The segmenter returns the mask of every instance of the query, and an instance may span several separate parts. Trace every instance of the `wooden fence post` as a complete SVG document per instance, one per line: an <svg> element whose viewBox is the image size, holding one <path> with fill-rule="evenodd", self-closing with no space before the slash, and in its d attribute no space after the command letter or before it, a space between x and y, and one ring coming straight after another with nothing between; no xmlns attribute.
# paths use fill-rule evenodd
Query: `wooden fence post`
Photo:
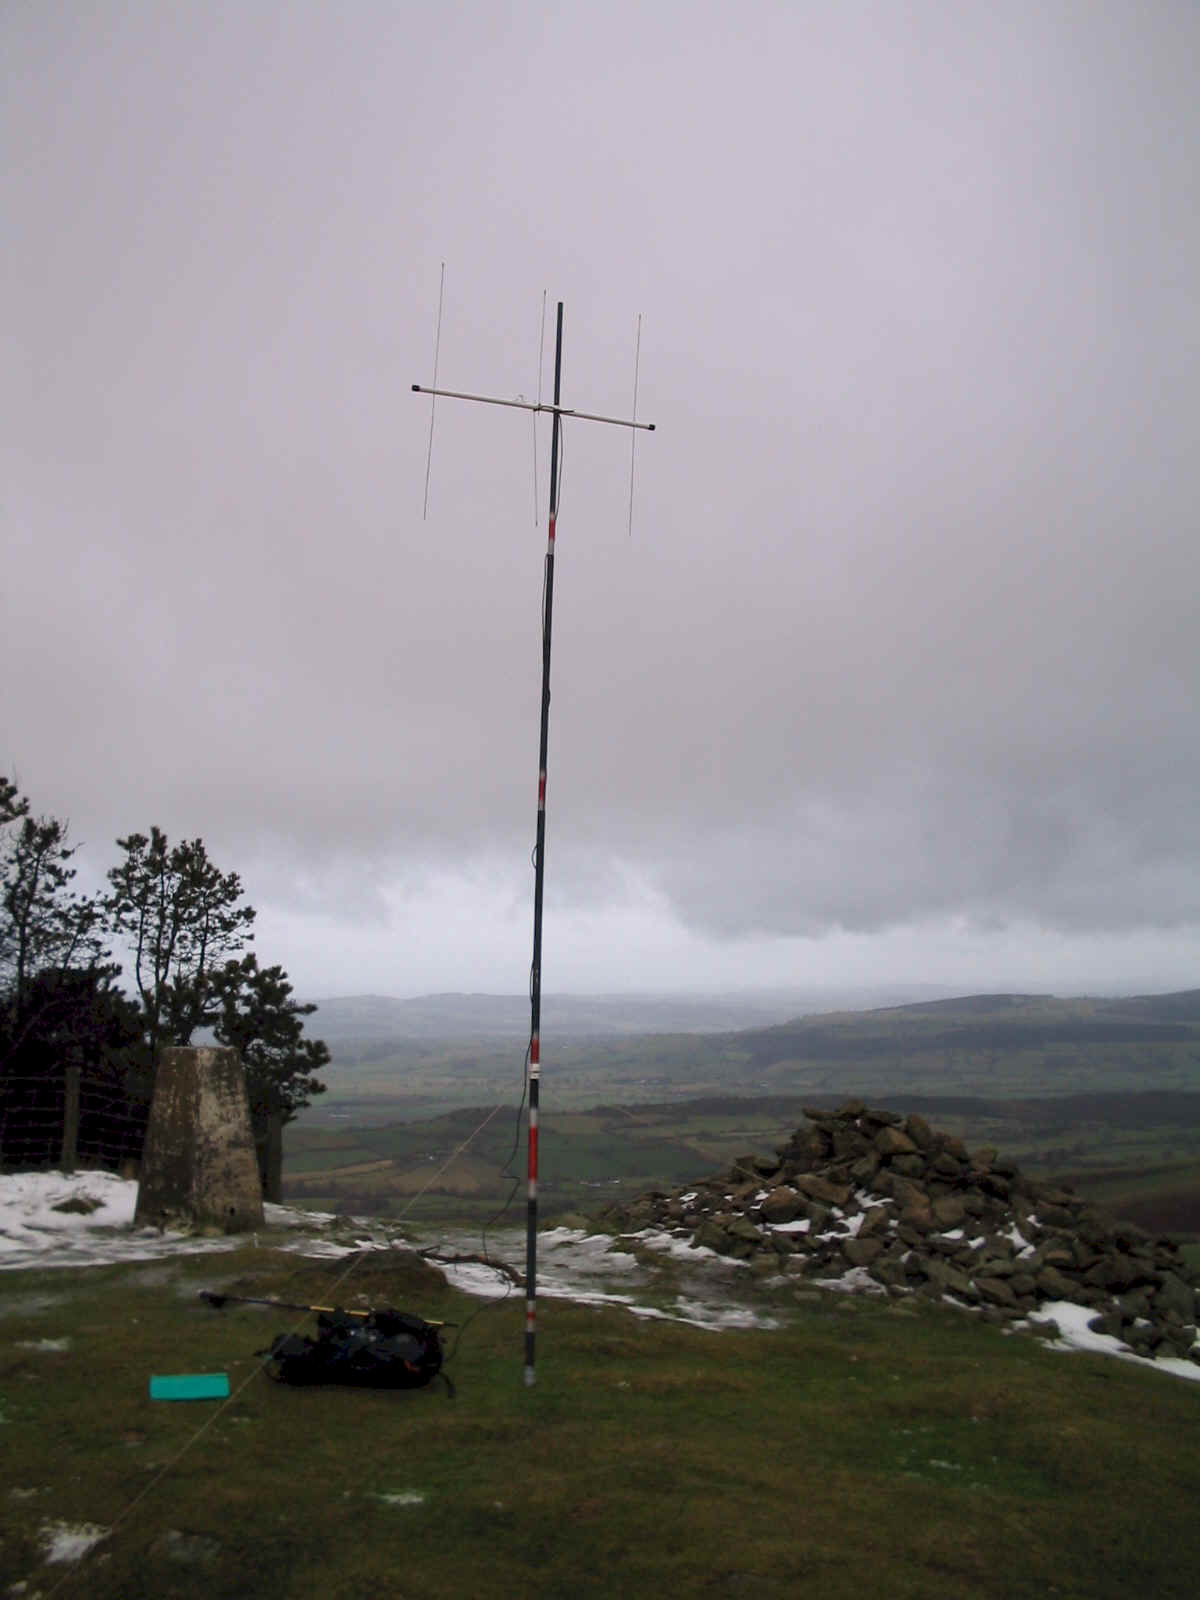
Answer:
<svg viewBox="0 0 1200 1600"><path fill-rule="evenodd" d="M80 1116L80 1092L81 1070L78 1066L70 1066L65 1069L64 1089L65 1093L63 1128L60 1161L61 1170L67 1174L75 1172Z"/></svg>

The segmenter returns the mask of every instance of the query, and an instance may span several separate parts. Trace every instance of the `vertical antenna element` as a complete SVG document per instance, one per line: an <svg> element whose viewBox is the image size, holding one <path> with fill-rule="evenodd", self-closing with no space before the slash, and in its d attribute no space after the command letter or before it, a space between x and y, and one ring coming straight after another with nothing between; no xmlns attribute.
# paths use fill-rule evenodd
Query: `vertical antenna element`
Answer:
<svg viewBox="0 0 1200 1600"><path fill-rule="evenodd" d="M535 1383L537 1218L538 1210L538 1132L539 1126L541 977L547 771L553 595L561 418L560 413L563 318L563 303L558 301L557 310L547 552L545 558L542 686L540 723L533 940L530 993L531 999L531 1024L528 1076L528 1157L525 1354L524 1381L527 1387Z"/></svg>
<svg viewBox="0 0 1200 1600"><path fill-rule="evenodd" d="M440 273L438 307L435 337L433 389L437 389L444 290L445 262L442 261ZM431 395L430 421L424 494L423 520L427 520L436 402L436 395Z"/></svg>
<svg viewBox="0 0 1200 1600"><path fill-rule="evenodd" d="M413 391L506 408L552 413L548 538L544 566L542 621L542 668L536 844L534 854L535 880L532 962L530 972L531 1025L527 1073L528 1107L528 1177L527 1200L525 1355L524 1380L527 1387L535 1382L537 1220L538 1208L538 1155L540 1075L541 985L547 767L555 545L563 456L562 416L651 432L656 425L561 406L563 303L557 302L557 315L553 404L543 404L541 397L541 349L544 345L544 296L542 336L539 352L539 393L536 402L497 396L412 384ZM637 362L635 358L635 408L637 395ZM638 321L638 352L640 356L640 315ZM439 337L442 305L439 297Z"/></svg>
<svg viewBox="0 0 1200 1600"><path fill-rule="evenodd" d="M631 540L632 534L635 465L637 430L635 426L630 430L631 444L628 533ZM638 313L635 352L635 367L632 409L632 420L636 425L640 361L640 345L642 316Z"/></svg>
<svg viewBox="0 0 1200 1600"><path fill-rule="evenodd" d="M541 407L542 391L545 321L547 292L544 288L542 300L539 339L537 406ZM530 413L533 432L533 457L535 514L535 527L540 521L538 498L537 421L537 412Z"/></svg>

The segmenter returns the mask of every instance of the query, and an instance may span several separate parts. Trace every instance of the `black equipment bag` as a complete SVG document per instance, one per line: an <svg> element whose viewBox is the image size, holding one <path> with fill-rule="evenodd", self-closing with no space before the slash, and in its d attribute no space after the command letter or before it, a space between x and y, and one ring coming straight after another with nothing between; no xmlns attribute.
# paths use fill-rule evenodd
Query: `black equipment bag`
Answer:
<svg viewBox="0 0 1200 1600"><path fill-rule="evenodd" d="M294 1334L279 1334L267 1351L266 1369L276 1380L293 1385L338 1384L386 1388L413 1388L427 1385L442 1371L443 1353L439 1327L415 1315L384 1309L357 1316L338 1309L317 1314L318 1332L316 1340Z"/></svg>

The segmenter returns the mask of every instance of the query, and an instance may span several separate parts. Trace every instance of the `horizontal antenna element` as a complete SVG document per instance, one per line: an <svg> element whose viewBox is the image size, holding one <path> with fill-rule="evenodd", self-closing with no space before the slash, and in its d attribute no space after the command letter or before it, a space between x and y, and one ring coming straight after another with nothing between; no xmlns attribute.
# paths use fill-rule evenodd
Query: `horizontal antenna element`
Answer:
<svg viewBox="0 0 1200 1600"><path fill-rule="evenodd" d="M467 393L420 385L413 383L412 388L413 392L435 396L440 396L527 410L531 412L546 412L562 417L570 417L648 431L655 431L655 424L588 413L552 404L500 398Z"/></svg>

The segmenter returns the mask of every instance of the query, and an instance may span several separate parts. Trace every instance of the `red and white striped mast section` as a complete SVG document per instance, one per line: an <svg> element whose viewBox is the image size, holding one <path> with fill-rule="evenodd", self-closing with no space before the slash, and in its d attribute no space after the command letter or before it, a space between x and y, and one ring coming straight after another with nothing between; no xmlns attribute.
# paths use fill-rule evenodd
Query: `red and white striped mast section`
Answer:
<svg viewBox="0 0 1200 1600"><path fill-rule="evenodd" d="M527 1072L528 1108L528 1164L526 1254L526 1310L524 1344L524 1380L527 1386L535 1382L536 1296L536 1251L537 1235L542 937L547 771L553 593L559 472L561 420L566 417L653 432L655 424L583 412L561 406L563 303L557 302L553 404L527 402L412 384L413 392L551 414L552 422L548 532L544 579L543 644L536 830L533 948L530 985L531 1023Z"/></svg>

